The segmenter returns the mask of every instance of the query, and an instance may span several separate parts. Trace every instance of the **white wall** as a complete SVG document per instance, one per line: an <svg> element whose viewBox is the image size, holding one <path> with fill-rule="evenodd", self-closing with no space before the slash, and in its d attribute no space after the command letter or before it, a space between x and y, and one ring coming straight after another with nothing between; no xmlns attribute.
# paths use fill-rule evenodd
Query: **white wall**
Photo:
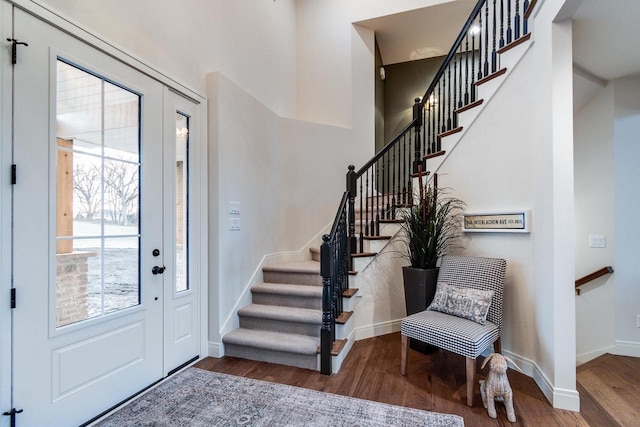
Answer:
<svg viewBox="0 0 640 427"><path fill-rule="evenodd" d="M369 77L359 71L359 62L351 62L356 56L357 42L357 35L352 38L352 24L368 19L425 7L447 2L452 0L399 0L395 1L379 0L297 0L297 100L298 118L305 120L357 129L361 127L359 119L354 116L359 108L373 109L373 104L369 102L369 97L373 95L373 65L368 69L372 76L369 84ZM353 86L364 83L369 85L364 92ZM373 44L369 50L373 56Z"/></svg>
<svg viewBox="0 0 640 427"><path fill-rule="evenodd" d="M604 88L574 116L574 150L576 253L575 276L579 278L608 265L616 267L614 261L616 242L614 231L614 97L613 83ZM581 295L576 297L576 349L578 361L585 362L614 349L615 281L617 274L602 277L581 287ZM588 239L589 234L606 236L606 248L589 248Z"/></svg>
<svg viewBox="0 0 640 427"><path fill-rule="evenodd" d="M235 309L250 301L248 290L253 280L261 280L260 266L265 255L299 250L334 218L345 185L346 161L337 159L359 159L363 146L356 144L353 130L282 118L220 73L210 73L208 77L210 170L209 179L210 195L210 297L209 340L213 348L220 345L221 334L236 323ZM241 231L229 231L229 201L240 202Z"/></svg>
<svg viewBox="0 0 640 427"><path fill-rule="evenodd" d="M194 0L184 3L167 0L113 0L100 2L79 0L38 0L43 4L123 49L134 57L159 70L199 93L206 93L205 74L212 71L219 71L280 115L295 116L296 44L295 0L263 1Z"/></svg>
<svg viewBox="0 0 640 427"><path fill-rule="evenodd" d="M640 77L618 79L613 82L615 102L614 113L615 217L615 239L616 245L615 258L616 294L615 298L616 314L615 322L616 334L616 353L640 357L640 330L636 325L636 319L640 312L640 292L637 287L640 282L640 248L638 244L640 238L640 229L637 223L637 213L640 208L640 192L637 187L640 180L640 169L637 164L640 157Z"/></svg>
<svg viewBox="0 0 640 427"><path fill-rule="evenodd" d="M531 209L531 234L474 234L469 237L467 253L505 258L507 262L504 321L503 348L529 367L537 383L555 407L576 410L580 407L575 384L574 241L573 166L571 23L552 23L564 0L548 0L538 6L533 32L533 45L455 148L439 172L440 186L453 188L457 196L465 201L470 212L497 212L515 209Z"/></svg>

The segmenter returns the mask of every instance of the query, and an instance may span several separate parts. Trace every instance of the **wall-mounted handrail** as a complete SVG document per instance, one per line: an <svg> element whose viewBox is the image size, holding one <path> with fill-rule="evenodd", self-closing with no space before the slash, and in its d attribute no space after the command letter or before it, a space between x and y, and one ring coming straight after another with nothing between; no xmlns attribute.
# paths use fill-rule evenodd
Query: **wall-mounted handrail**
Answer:
<svg viewBox="0 0 640 427"><path fill-rule="evenodd" d="M575 281L575 286L577 294L579 295L580 291L579 287L591 281L603 276L614 272L613 266L606 266L594 272L580 278Z"/></svg>

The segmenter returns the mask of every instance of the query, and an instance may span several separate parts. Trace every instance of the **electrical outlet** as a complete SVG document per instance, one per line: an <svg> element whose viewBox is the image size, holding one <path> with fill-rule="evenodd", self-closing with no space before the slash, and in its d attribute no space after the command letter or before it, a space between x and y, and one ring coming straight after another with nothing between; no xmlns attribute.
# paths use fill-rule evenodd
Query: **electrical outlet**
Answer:
<svg viewBox="0 0 640 427"><path fill-rule="evenodd" d="M240 213L240 203L238 202L230 202L230 206L229 211L230 214L239 215Z"/></svg>
<svg viewBox="0 0 640 427"><path fill-rule="evenodd" d="M232 231L236 231L240 230L240 219L238 218L230 218L230 230Z"/></svg>

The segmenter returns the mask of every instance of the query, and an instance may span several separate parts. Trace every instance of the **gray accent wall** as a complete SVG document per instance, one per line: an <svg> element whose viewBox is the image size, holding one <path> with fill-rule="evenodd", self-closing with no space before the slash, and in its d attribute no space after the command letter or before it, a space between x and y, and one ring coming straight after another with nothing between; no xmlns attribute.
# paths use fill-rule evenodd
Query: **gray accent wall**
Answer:
<svg viewBox="0 0 640 427"><path fill-rule="evenodd" d="M374 74L375 84L375 152L377 153L386 143L384 130L385 128L385 80L381 78L380 70L383 66L382 59L378 44L376 39L375 46L375 67Z"/></svg>
<svg viewBox="0 0 640 427"><path fill-rule="evenodd" d="M384 144L380 148L398 134L412 119L412 109L415 98L423 96L445 58L445 56L437 57L401 63L385 65L386 77L384 84ZM378 142L376 139L376 149L379 150ZM376 104L376 121L377 119L377 102Z"/></svg>

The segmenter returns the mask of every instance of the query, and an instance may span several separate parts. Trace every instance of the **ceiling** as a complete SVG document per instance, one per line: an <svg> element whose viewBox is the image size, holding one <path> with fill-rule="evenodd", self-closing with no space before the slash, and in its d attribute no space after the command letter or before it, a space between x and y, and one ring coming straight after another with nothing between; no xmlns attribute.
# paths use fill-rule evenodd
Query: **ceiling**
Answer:
<svg viewBox="0 0 640 427"><path fill-rule="evenodd" d="M637 31L637 26L640 19L640 0L583 0L573 18L573 47L574 63L584 70L603 80L611 80L640 73L640 41Z"/></svg>
<svg viewBox="0 0 640 427"><path fill-rule="evenodd" d="M601 80L611 80L640 72L640 44L636 31L636 27L640 21L640 0L570 0L566 3L576 4L573 14L574 62L581 68ZM357 23L375 32L384 65L438 56L446 55L477 0L452 0L434 6L362 21Z"/></svg>
<svg viewBox="0 0 640 427"><path fill-rule="evenodd" d="M640 75L640 41L635 28L640 21L640 0L567 0L565 5L568 12L561 17L573 20L574 102L574 111L578 111L606 85L607 81L628 76ZM392 64L426 58L446 55L475 4L478 0L453 0L433 6L363 21L356 23L374 31L384 65Z"/></svg>
<svg viewBox="0 0 640 427"><path fill-rule="evenodd" d="M357 22L357 24L374 31L381 53L383 64L386 65L414 60L446 55L454 42L477 0L453 0L446 3L415 10Z"/></svg>

